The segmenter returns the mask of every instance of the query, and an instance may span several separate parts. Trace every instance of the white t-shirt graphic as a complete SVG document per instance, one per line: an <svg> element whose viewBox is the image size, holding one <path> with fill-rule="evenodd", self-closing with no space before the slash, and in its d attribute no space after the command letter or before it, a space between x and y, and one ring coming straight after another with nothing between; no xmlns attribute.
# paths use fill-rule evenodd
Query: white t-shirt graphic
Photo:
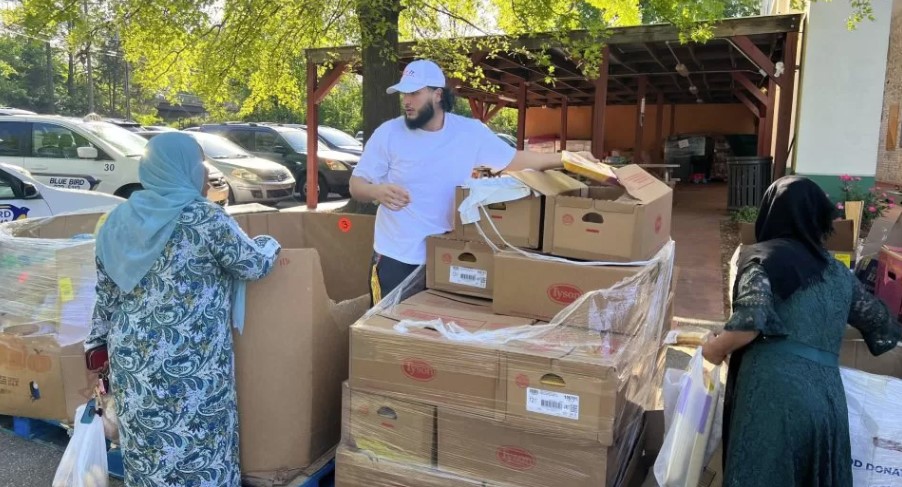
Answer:
<svg viewBox="0 0 902 487"><path fill-rule="evenodd" d="M377 212L373 249L378 253L407 264L420 265L426 262L426 237L448 232L453 228L455 188L470 179L474 167L486 166L497 172L507 167L517 152L479 121L446 112L443 128L439 131L411 130L406 126L403 116L386 122L377 129L367 143L353 174L374 184L396 184L406 189L410 195L410 204L396 212L380 205Z"/></svg>

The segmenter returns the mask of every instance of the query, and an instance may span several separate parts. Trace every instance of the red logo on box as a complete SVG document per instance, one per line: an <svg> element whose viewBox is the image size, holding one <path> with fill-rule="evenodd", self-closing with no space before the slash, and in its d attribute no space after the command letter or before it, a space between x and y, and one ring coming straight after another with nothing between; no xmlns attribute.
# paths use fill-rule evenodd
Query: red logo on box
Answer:
<svg viewBox="0 0 902 487"><path fill-rule="evenodd" d="M554 284L548 288L547 293L548 297L553 301L560 304L569 305L582 295L584 293L578 288L569 284Z"/></svg>
<svg viewBox="0 0 902 487"><path fill-rule="evenodd" d="M530 470L536 466L536 459L532 453L524 449L511 446L502 446L497 449L496 454L497 459L504 465L512 469L522 471Z"/></svg>
<svg viewBox="0 0 902 487"><path fill-rule="evenodd" d="M663 226L663 220L662 215L658 215L655 222L655 234L660 233L661 230Z"/></svg>
<svg viewBox="0 0 902 487"><path fill-rule="evenodd" d="M417 381L426 382L431 381L435 375L435 371L431 364L425 361L418 359L406 359L402 365L403 372L407 377Z"/></svg>
<svg viewBox="0 0 902 487"><path fill-rule="evenodd" d="M339 229L344 233L349 233L352 227L352 224L350 219L346 217L343 217L339 219L338 224Z"/></svg>
<svg viewBox="0 0 902 487"><path fill-rule="evenodd" d="M570 214L566 214L562 216L562 221L564 225L572 225L574 222L574 217Z"/></svg>
<svg viewBox="0 0 902 487"><path fill-rule="evenodd" d="M445 264L450 264L452 263L452 259L451 254L447 253L444 253L442 256L442 262Z"/></svg>
<svg viewBox="0 0 902 487"><path fill-rule="evenodd" d="M516 380L516 385L522 389L529 387L530 382L528 376L522 373L521 373L517 375Z"/></svg>

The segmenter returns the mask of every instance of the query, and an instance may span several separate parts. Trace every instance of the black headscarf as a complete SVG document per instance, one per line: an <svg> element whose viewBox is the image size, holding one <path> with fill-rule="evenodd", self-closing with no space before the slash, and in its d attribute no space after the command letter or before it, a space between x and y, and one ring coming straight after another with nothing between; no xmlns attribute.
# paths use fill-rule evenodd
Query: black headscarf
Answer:
<svg viewBox="0 0 902 487"><path fill-rule="evenodd" d="M831 258L824 247L824 240L833 230L834 207L821 187L809 179L797 176L787 176L776 181L768 189L763 197L755 228L758 243L744 248L740 255L738 272L742 272L750 263L757 263L763 266L769 278L774 293L782 299L786 299L795 292L819 281Z"/></svg>

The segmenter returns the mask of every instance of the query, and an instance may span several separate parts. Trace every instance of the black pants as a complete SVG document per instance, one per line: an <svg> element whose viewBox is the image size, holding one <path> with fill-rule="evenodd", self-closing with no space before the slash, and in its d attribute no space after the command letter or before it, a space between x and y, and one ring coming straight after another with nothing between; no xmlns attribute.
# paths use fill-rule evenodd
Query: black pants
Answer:
<svg viewBox="0 0 902 487"><path fill-rule="evenodd" d="M372 262L370 288L371 306L377 303L387 296L393 291L420 266L407 264L374 252ZM404 298L408 297L425 289L425 276L422 283L413 283L404 293Z"/></svg>

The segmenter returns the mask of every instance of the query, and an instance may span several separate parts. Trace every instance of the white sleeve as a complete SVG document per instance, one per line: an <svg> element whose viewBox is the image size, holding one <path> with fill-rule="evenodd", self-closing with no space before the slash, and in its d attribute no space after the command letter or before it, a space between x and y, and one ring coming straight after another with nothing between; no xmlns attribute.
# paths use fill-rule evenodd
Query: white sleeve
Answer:
<svg viewBox="0 0 902 487"><path fill-rule="evenodd" d="M389 170L389 158L388 143L389 125L391 121L383 124L375 130L373 134L366 143L361 157L354 170L352 175L364 179L373 184L380 184L384 182Z"/></svg>
<svg viewBox="0 0 902 487"><path fill-rule="evenodd" d="M487 167L496 172L503 170L509 166L516 154L516 149L512 147L479 121L473 122L475 135L474 140L478 145L476 162L476 167Z"/></svg>

